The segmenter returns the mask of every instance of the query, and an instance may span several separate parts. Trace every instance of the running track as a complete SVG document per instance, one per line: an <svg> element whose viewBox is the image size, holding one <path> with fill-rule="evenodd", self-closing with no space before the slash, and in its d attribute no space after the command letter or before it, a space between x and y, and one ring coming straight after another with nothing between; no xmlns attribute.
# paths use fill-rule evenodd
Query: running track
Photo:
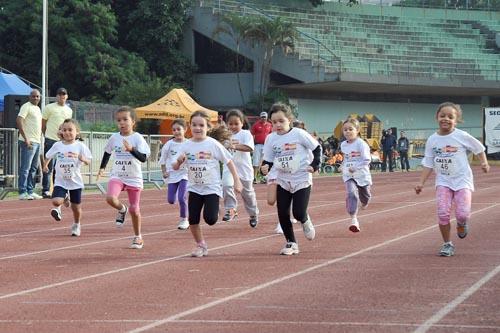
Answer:
<svg viewBox="0 0 500 333"><path fill-rule="evenodd" d="M295 225L301 254L291 257L278 256L285 239L273 233L277 218L275 208L265 205L265 185L256 185L261 211L260 223L256 229L249 228L246 213L241 212L238 222L203 227L209 247L209 256L201 259L188 257L194 245L190 232L176 230L178 208L164 203L165 191L149 190L144 192L142 201L144 250L128 250L132 232L130 217L123 229L116 229L113 222L115 213L98 194L85 196L81 238L69 237L71 211L64 208L62 222L54 222L49 214L51 203L47 200L24 202L13 200L0 202L0 332L295 332L500 332L500 168L494 167L488 175L474 168L476 187L473 197L473 212L470 235L462 241L453 233L456 255L450 258L437 257L442 242L436 225L433 178L418 197L413 190L420 172L374 174L373 200L368 209L360 213L361 233L355 234L348 231L349 220L344 207L344 191L340 177L315 178L309 211L316 228L316 239L312 242L305 239L299 226Z"/></svg>

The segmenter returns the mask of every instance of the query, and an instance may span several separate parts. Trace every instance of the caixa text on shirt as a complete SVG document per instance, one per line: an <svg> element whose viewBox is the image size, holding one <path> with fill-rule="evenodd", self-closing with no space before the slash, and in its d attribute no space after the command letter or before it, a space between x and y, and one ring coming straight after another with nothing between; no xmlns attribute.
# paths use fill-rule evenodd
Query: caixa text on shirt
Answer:
<svg viewBox="0 0 500 333"><path fill-rule="evenodd" d="M115 165L132 165L132 161L125 161L119 160L115 160Z"/></svg>

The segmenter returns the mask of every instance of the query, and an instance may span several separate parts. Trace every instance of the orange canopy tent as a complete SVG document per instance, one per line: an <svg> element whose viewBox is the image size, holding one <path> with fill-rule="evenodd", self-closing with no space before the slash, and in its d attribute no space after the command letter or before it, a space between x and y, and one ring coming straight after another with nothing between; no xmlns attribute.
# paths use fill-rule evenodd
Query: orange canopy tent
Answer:
<svg viewBox="0 0 500 333"><path fill-rule="evenodd" d="M218 115L217 111L211 110L201 106L197 103L182 89L173 89L166 95L151 104L144 106L135 108L137 117L141 119L158 119L162 120L160 126L159 134L172 134L171 126L173 119L182 118L188 123L192 113L199 110L205 111L209 116L212 123L218 122Z"/></svg>

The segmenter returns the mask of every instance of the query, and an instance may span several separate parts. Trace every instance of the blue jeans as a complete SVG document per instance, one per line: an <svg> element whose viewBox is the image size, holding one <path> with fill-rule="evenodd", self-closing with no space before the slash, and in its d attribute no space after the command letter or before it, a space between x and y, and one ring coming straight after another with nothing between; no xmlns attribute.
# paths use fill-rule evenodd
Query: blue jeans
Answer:
<svg viewBox="0 0 500 333"><path fill-rule="evenodd" d="M27 193L32 195L35 185L35 179L37 168L39 164L40 144L32 142L32 146L30 149L24 141L19 141L20 153L19 178L18 180L19 194Z"/></svg>
<svg viewBox="0 0 500 333"><path fill-rule="evenodd" d="M50 179L53 174L53 172L54 160L52 159L48 165L48 171L47 173L43 172L42 185L42 191L43 193L51 191L50 190ZM57 141L51 139L45 138L43 155L45 158L45 155Z"/></svg>

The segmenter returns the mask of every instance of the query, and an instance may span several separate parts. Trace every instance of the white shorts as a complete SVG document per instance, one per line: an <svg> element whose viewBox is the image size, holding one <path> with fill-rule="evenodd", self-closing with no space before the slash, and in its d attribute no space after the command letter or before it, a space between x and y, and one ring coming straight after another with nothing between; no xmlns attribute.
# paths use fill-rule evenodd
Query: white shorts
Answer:
<svg viewBox="0 0 500 333"><path fill-rule="evenodd" d="M253 161L252 162L254 167L259 167L262 161L263 155L263 144L255 144L255 145L252 158Z"/></svg>

